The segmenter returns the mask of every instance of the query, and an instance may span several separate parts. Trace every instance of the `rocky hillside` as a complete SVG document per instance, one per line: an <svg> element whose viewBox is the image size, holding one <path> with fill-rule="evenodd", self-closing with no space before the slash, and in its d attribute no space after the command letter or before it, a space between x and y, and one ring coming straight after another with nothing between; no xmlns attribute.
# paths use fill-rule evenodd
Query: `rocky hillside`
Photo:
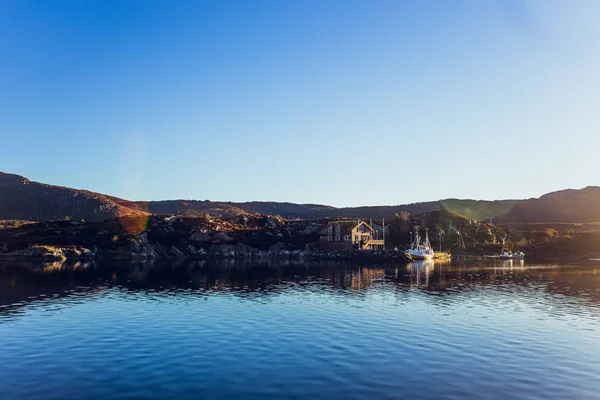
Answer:
<svg viewBox="0 0 600 400"><path fill-rule="evenodd" d="M404 246L411 242L411 235L415 226L419 226L421 236L425 237L425 229L428 229L431 243L436 250L459 252L465 249L472 253L485 252L491 249L499 252L504 240L508 241L508 231L486 222L466 217L456 213L444 210L440 210L414 216L407 213L399 214L389 221L389 244Z"/></svg>
<svg viewBox="0 0 600 400"><path fill-rule="evenodd" d="M497 222L512 223L523 222L527 223L552 222L587 223L600 222L600 187L594 186L590 186L579 190L566 190L549 193L537 199L522 200L514 202L514 206L504 215L499 218Z"/></svg>
<svg viewBox="0 0 600 400"><path fill-rule="evenodd" d="M31 181L24 177L0 172L0 220L22 220L37 221L70 219L95 221L104 220L124 215L144 213L135 208L135 203L113 197L87 191L43 184Z"/></svg>
<svg viewBox="0 0 600 400"><path fill-rule="evenodd" d="M414 216L434 211L449 211L472 219L490 221L496 224L537 223L544 222L589 223L600 222L600 187L589 187L579 190L567 190L550 193L536 199L488 201L453 199L393 206L376 206L337 208L325 205L278 202L249 202L241 203L188 200L176 200L135 202L97 193L33 182L23 177L0 172L0 220L21 220L40 221L70 219L74 220L99 221L126 215L151 214L173 214L194 217L206 215L228 218L248 214L260 214L279 215L288 219L314 219L330 217L389 219L402 212L407 212Z"/></svg>
<svg viewBox="0 0 600 400"><path fill-rule="evenodd" d="M67 219L81 221L102 221L127 215L166 214L177 214L193 217L202 216L208 214L215 216L230 217L247 213L231 203L223 203L207 201L187 201L183 200L144 202L135 202L94 192L44 184L32 181L22 176L0 172L0 220L20 220L39 221L62 220Z"/></svg>
<svg viewBox="0 0 600 400"><path fill-rule="evenodd" d="M191 200L168 200L164 201L137 202L139 208L147 211L152 214L173 214L182 215L190 217L198 217L207 214L217 217L232 217L246 213L244 210L232 204L214 202L207 200L203 201Z"/></svg>

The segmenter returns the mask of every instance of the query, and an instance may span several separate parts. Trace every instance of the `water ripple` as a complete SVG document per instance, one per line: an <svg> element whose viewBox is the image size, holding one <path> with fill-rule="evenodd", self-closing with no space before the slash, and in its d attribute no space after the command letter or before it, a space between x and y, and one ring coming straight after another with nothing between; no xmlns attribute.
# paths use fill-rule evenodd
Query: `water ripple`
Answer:
<svg viewBox="0 0 600 400"><path fill-rule="evenodd" d="M406 266L356 267L347 265L259 266L239 268L154 266L131 273L131 266L108 265L76 271L43 272L15 267L0 267L0 399L34 398L55 399L154 398L341 398L348 399L395 398L499 399L510 398L598 398L600 369L595 350L600 347L600 275L595 268L580 266L530 266L512 270L478 265L459 264L423 269Z"/></svg>

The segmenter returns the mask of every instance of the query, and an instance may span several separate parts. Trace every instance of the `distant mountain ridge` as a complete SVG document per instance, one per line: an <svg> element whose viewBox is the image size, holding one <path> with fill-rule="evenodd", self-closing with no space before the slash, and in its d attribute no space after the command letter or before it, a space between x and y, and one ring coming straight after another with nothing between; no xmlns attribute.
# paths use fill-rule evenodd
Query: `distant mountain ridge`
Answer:
<svg viewBox="0 0 600 400"><path fill-rule="evenodd" d="M374 206L338 208L326 205L279 202L246 202L240 203L191 200L131 201L93 192L34 182L22 176L0 172L0 220L22 220L39 221L69 219L92 221L98 221L133 214L175 214L193 216L208 214L227 218L245 214L275 214L287 218L307 219L329 217L368 218L380 219L393 217L396 213L405 212L416 215L439 210L447 210L478 220L491 220L495 223L521 223L556 222L585 223L600 221L600 186L591 186L578 190L569 189L546 194L537 199L488 201L478 200L452 199L392 206Z"/></svg>

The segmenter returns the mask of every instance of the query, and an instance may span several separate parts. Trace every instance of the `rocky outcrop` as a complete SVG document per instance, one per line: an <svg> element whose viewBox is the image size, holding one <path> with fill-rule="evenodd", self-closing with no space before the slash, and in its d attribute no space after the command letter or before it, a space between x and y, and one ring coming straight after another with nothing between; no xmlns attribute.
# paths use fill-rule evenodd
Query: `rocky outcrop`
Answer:
<svg viewBox="0 0 600 400"><path fill-rule="evenodd" d="M11 259L18 259L37 260L50 262L55 261L62 261L66 260L66 257L62 250L62 249L49 246L33 246L28 248L8 253L0 253L0 258Z"/></svg>
<svg viewBox="0 0 600 400"><path fill-rule="evenodd" d="M34 250L39 246L45 246L47 253L51 247L67 259L76 259L88 257L92 254L97 257L136 259L187 258L218 257L229 258L268 257L305 249L307 244L315 244L318 240L318 229L306 230L306 226L315 223L303 221L287 221L273 216L249 216L233 221L208 217L192 218L167 215L165 216L129 216L102 222L52 221L40 223L32 223L0 230L0 253L5 257L34 257L42 250ZM52 257L46 253L46 258Z"/></svg>
<svg viewBox="0 0 600 400"><path fill-rule="evenodd" d="M85 248L63 247L59 247L43 245L35 245L26 248L9 252L0 252L0 259L40 260L50 262L56 261L77 260L88 260L96 258L101 253Z"/></svg>

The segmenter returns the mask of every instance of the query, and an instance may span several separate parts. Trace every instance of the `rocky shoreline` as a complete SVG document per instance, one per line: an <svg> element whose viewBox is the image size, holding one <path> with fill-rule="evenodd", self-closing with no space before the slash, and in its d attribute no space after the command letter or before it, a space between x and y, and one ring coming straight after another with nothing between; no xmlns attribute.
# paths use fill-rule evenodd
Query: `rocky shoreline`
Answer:
<svg viewBox="0 0 600 400"><path fill-rule="evenodd" d="M228 220L214 219L208 216L201 218L189 218L177 216L151 216L142 220L130 217L102 222L87 223L79 221L54 221L28 224L0 230L0 259L58 261L80 261L93 259L126 260L219 259L265 260L269 259L308 260L359 260L363 262L409 262L408 257L403 252L385 251L361 251L357 250L326 252L319 251L319 233L328 221L291 221L272 216L248 216L233 218Z"/></svg>
<svg viewBox="0 0 600 400"><path fill-rule="evenodd" d="M165 247L158 245L145 244L134 250L125 252L96 249L44 246L35 246L7 253L0 253L0 260L38 260L48 262L106 260L125 260L129 261L144 260L182 260L215 259L255 260L259 261L275 259L280 260L303 260L310 261L327 260L373 262L398 262L403 263L411 261L404 252L384 251L370 251L344 250L332 252L325 252L309 250L259 250L239 243L235 245L214 245L207 249L190 246L175 246Z"/></svg>
<svg viewBox="0 0 600 400"><path fill-rule="evenodd" d="M327 252L320 251L319 238L330 220L287 220L277 216L261 215L244 215L226 219L209 217L186 217L174 215L155 215L151 216L127 216L101 222L88 222L67 220L41 222L11 221L0 226L0 260L82 261L87 260L192 260L196 259L285 260L326 260L405 263L411 260L401 251L367 251L351 250ZM527 259L565 258L565 259L598 257L597 245L600 235L593 233L579 235L577 240L565 237L551 237L547 234L535 232L526 237L528 243L519 246L527 255ZM478 228L474 229L477 246L470 246L466 249L452 249L453 257L475 259L498 251L497 237L501 232L491 232L485 225L482 234ZM423 221L425 225L433 226L441 220Z"/></svg>

